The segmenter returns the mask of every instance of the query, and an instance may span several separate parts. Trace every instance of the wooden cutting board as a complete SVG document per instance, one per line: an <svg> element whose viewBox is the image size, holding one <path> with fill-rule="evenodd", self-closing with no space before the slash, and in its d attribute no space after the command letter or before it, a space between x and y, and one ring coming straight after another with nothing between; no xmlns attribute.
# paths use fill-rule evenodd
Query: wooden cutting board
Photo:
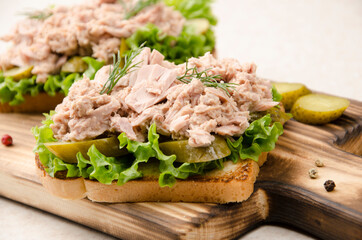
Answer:
<svg viewBox="0 0 362 240"><path fill-rule="evenodd" d="M42 117L38 115L0 114L0 135L9 134L14 138L14 146L8 147L0 146L0 195L55 214L123 239L232 239L262 223L275 222L293 225L323 239L362 239L362 102L351 101L351 105L341 118L332 123L321 126L310 126L291 120L285 126L285 132L278 142L276 149L269 154L268 160L262 168L256 184L254 194L244 203L220 205L214 204L180 203L136 203L114 204L94 203L88 200L67 201L52 196L43 189L35 173L34 158L32 151L35 142L30 131L31 126L39 125ZM318 169L320 176L316 179L309 179L308 170L315 167L314 163L316 159L322 160L326 166ZM328 178L336 182L336 189L332 192L325 191L323 184Z"/></svg>

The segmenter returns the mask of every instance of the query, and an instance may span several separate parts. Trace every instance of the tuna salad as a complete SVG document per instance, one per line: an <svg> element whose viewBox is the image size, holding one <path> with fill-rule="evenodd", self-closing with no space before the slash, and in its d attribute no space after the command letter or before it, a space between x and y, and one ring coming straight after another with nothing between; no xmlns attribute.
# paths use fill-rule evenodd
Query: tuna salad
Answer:
<svg viewBox="0 0 362 240"><path fill-rule="evenodd" d="M110 184L114 181L123 184L130 180L140 178L150 170L159 175L159 186L171 186L179 179L185 179L190 176L199 175L216 168L222 168L224 161L237 162L241 159L251 159L258 161L260 155L273 149L278 138L283 132L282 123L289 118L281 109L277 92L272 89L270 82L256 76L256 67L254 63L241 64L235 59L218 60L209 53L199 58L190 58L187 62L178 65L166 60L159 51L144 47L127 54L123 67L117 61L100 69L92 80L85 76L71 86L68 96L48 115L42 126L33 128L37 144L34 151L43 167L52 177L57 177L60 172L68 177L82 177L97 180L102 183Z"/></svg>
<svg viewBox="0 0 362 240"><path fill-rule="evenodd" d="M58 92L66 94L71 84L81 78L84 72L92 80L95 72L104 64L112 63L112 56L121 49L121 55L133 48L139 47L143 42L150 48L159 50L167 59L178 64L193 56L199 56L214 49L214 35L211 27L216 21L210 10L210 1L195 1L191 3L187 1L129 0L118 1L114 0L92 0L80 5L70 6L55 6L39 11L25 13L29 16L17 24L11 33L0 38L0 40L11 43L9 49L4 53L0 55L0 92L5 93L0 96L1 103L8 102L12 105L22 103L24 94L35 95L39 92L44 91L52 95Z"/></svg>
<svg viewBox="0 0 362 240"><path fill-rule="evenodd" d="M94 138L106 132L125 133L129 139L143 142L147 135L147 129L155 122L158 133L175 139L187 139L190 146L194 147L209 146L214 140L214 134L225 136L241 136L249 126L250 112L265 111L279 104L272 99L271 86L269 82L255 76L256 65L252 64L241 65L237 60L231 59L217 60L209 53L202 57L189 59L187 64L176 65L164 60L164 56L157 51L146 48L132 61L135 63L139 62L138 68L130 74L126 75L119 80L109 95L100 93L109 76L111 66L105 66L99 70L91 82L86 76L71 87L68 95L56 109L52 119L54 123L52 127L55 137L62 141L79 141ZM227 92L220 88L208 87L198 77L192 77L189 84L182 83L179 79L186 71L186 67L200 72L205 71L208 75L219 76L226 83L233 83Z"/></svg>

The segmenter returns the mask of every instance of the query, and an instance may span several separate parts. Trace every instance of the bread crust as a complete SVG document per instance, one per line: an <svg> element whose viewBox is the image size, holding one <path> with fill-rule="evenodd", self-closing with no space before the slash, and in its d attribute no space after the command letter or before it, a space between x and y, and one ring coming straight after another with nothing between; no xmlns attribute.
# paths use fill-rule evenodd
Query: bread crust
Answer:
<svg viewBox="0 0 362 240"><path fill-rule="evenodd" d="M0 113L39 113L48 112L51 110L55 109L56 106L60 103L61 103L64 97L64 94L58 93L54 96L51 96L46 93L42 92L35 96L32 96L28 94L24 96L24 102L18 105L11 106L9 103L0 103Z"/></svg>
<svg viewBox="0 0 362 240"><path fill-rule="evenodd" d="M115 182L109 185L103 184L97 181L81 178L69 178L63 179L50 177L43 168L39 160L39 156L36 155L37 168L38 174L44 187L52 194L65 199L81 199L85 197L96 202L151 202L157 201L166 202L194 202L217 203L240 202L248 199L254 189L254 183L259 172L259 165L254 161L249 159L240 161L234 165L231 161L224 163L224 169L220 170L216 169L201 176L190 177L185 180L177 179L176 183L172 188L159 186L158 177L154 176L149 176L130 181L121 186L117 185ZM263 153L259 158L260 167L266 161L267 153Z"/></svg>

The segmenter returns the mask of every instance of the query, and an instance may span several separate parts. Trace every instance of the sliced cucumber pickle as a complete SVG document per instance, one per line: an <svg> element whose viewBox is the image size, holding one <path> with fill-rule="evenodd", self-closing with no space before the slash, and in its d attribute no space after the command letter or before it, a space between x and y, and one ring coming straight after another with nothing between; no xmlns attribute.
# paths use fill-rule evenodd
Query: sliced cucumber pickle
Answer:
<svg viewBox="0 0 362 240"><path fill-rule="evenodd" d="M291 109L295 101L300 97L310 93L311 92L305 85L298 83L293 83L279 82L277 83L273 83L273 85L280 94L281 94L283 98L281 101L285 109L288 111Z"/></svg>
<svg viewBox="0 0 362 240"><path fill-rule="evenodd" d="M88 69L88 64L81 59L83 58L79 56L75 56L71 58L62 66L61 70L62 72L73 73L82 73Z"/></svg>
<svg viewBox="0 0 362 240"><path fill-rule="evenodd" d="M190 26L192 26L194 28L195 34L199 35L202 34L206 33L210 26L210 24L208 20L204 18L197 18L195 19L191 19L186 21L185 25Z"/></svg>
<svg viewBox="0 0 362 240"><path fill-rule="evenodd" d="M121 42L120 49L119 49L121 57L127 50L129 50L128 46L126 42L126 39L125 38L121 38Z"/></svg>
<svg viewBox="0 0 362 240"><path fill-rule="evenodd" d="M169 155L176 154L176 161L181 162L193 163L202 162L206 162L214 160L223 158L231 154L231 152L224 138L216 135L214 142L210 146L206 147L199 147L195 148L188 145L188 140L171 141L165 142L159 144L160 149L162 150L164 154Z"/></svg>
<svg viewBox="0 0 362 240"><path fill-rule="evenodd" d="M338 97L321 94L310 94L299 98L295 103L292 108L291 112L294 118L298 121L309 124L324 124L334 120L340 117L347 107L349 106L350 102L346 99Z"/></svg>
<svg viewBox="0 0 362 240"><path fill-rule="evenodd" d="M123 67L124 65L124 56L122 56L126 53L125 52L129 50L129 48L126 42L126 39L125 38L121 38L121 44L119 50L120 56L122 57L120 66Z"/></svg>
<svg viewBox="0 0 362 240"><path fill-rule="evenodd" d="M119 149L119 140L115 137L109 137L111 138L106 138L91 140L76 142L52 142L44 144L52 153L61 159L65 162L70 163L77 163L76 154L80 151L84 157L88 158L87 152L90 147L94 144L97 149L103 154L108 157L115 157L129 154L126 148Z"/></svg>
<svg viewBox="0 0 362 240"><path fill-rule="evenodd" d="M32 72L33 66L24 66L22 67L16 67L9 70L4 71L3 74L4 77L9 77L13 78L13 80L17 81L22 79L31 77L32 75L31 70Z"/></svg>
<svg viewBox="0 0 362 240"><path fill-rule="evenodd" d="M292 118L291 114L287 113L284 111L279 107L273 107L265 111L259 112L254 112L250 113L250 122L254 121L266 115L266 114L270 114L270 116L272 120L272 122L279 122L282 124L283 124Z"/></svg>

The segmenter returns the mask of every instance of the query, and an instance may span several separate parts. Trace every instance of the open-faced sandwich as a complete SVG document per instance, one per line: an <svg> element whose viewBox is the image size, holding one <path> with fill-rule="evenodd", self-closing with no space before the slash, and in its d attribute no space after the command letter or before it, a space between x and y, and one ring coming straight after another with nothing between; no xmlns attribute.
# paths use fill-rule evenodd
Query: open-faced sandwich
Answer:
<svg viewBox="0 0 362 240"><path fill-rule="evenodd" d="M0 55L0 112L45 112L53 109L68 93L70 86L85 75L93 80L95 72L104 65L112 62L112 56L120 50L122 55L146 41L146 46L157 50L163 54L166 59L177 64L185 62L187 58L194 56L200 56L214 49L215 42L212 26L216 24L216 20L211 11L209 0L163 0L93 0L80 5L70 6L58 6L50 7L41 11L26 13L28 17L17 24L11 34L1 37L1 40L12 43L9 49L4 53Z"/></svg>
<svg viewBox="0 0 362 240"><path fill-rule="evenodd" d="M121 68L121 59L101 68L96 74L93 81L86 76L71 86L68 96L47 116L42 126L33 128L37 144L34 150L36 157L36 162L44 187L53 194L66 199L77 199L87 197L93 201L110 202L168 201L228 203L243 201L251 195L259 167L266 159L267 152L273 149L278 138L283 132L282 124L289 118L281 109L276 100L277 94L272 89L270 82L256 76L254 64L241 64L235 59L217 60L209 53L199 58L191 58L185 63L177 65L165 60L163 54L146 47L128 53Z"/></svg>

